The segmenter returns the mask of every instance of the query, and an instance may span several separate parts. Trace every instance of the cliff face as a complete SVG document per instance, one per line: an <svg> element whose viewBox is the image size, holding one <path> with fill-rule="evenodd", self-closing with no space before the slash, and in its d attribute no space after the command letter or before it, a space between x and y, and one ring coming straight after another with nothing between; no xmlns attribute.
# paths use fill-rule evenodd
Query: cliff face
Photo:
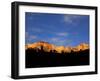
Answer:
<svg viewBox="0 0 100 81"><path fill-rule="evenodd" d="M50 44L47 42L40 41L32 44L28 44L24 47L27 49L28 48L32 48L37 49L35 48L41 49L42 46L43 48L43 50L47 51L54 50L54 45L52 44Z"/></svg>
<svg viewBox="0 0 100 81"><path fill-rule="evenodd" d="M63 46L56 46L55 49L58 53L61 53L63 51L64 52L65 51L65 47Z"/></svg>
<svg viewBox="0 0 100 81"><path fill-rule="evenodd" d="M82 51L88 49L89 49L89 45L84 43L83 43L79 45L75 47L74 46L72 50L77 52L78 51Z"/></svg>
<svg viewBox="0 0 100 81"><path fill-rule="evenodd" d="M29 48L36 49L40 49L40 51L42 47L44 49L42 50L49 52L54 50L59 53L63 52L67 52L70 53L72 51L76 52L81 51L88 49L89 49L89 45L85 43L83 43L79 45L74 47L69 47L71 46L67 47L61 46L56 46L47 42L41 41L38 42L30 44L28 44L24 47L27 49Z"/></svg>

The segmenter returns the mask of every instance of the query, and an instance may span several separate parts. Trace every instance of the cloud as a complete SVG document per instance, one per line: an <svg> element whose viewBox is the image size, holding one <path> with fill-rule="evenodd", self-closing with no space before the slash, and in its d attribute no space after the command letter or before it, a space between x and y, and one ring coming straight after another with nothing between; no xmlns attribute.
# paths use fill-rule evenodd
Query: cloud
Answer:
<svg viewBox="0 0 100 81"><path fill-rule="evenodd" d="M67 41L60 39L62 38L56 37L52 38L51 37L50 41L57 45L62 45Z"/></svg>
<svg viewBox="0 0 100 81"><path fill-rule="evenodd" d="M78 15L64 15L63 20L65 21L63 22L69 23L73 23L79 18L81 17Z"/></svg>
<svg viewBox="0 0 100 81"><path fill-rule="evenodd" d="M68 39L66 39L59 37L52 37L54 38L50 38L49 41L54 44L59 46L63 46L61 45L65 46L70 44L71 42L72 44L72 40Z"/></svg>
<svg viewBox="0 0 100 81"><path fill-rule="evenodd" d="M39 38L35 35L30 35L30 33L26 31L25 34L25 43L28 43L34 40L38 39Z"/></svg>
<svg viewBox="0 0 100 81"><path fill-rule="evenodd" d="M57 33L56 35L61 36L67 36L69 34L65 32L59 32L61 33Z"/></svg>
<svg viewBox="0 0 100 81"><path fill-rule="evenodd" d="M51 38L50 40L53 42L58 41L59 41L59 38Z"/></svg>
<svg viewBox="0 0 100 81"><path fill-rule="evenodd" d="M28 32L25 32L25 37L27 38L29 34Z"/></svg>
<svg viewBox="0 0 100 81"><path fill-rule="evenodd" d="M72 18L69 16L64 16L64 22L71 23L73 22Z"/></svg>
<svg viewBox="0 0 100 81"><path fill-rule="evenodd" d="M40 33L43 32L43 29L38 29L40 28L33 27L32 30L34 32Z"/></svg>
<svg viewBox="0 0 100 81"><path fill-rule="evenodd" d="M25 38L31 40L32 39L36 39L38 37L34 35L29 35L29 33L27 32L25 32Z"/></svg>
<svg viewBox="0 0 100 81"><path fill-rule="evenodd" d="M27 32L25 32L25 38L28 42L29 41L39 38L37 36L33 35L29 35L29 33Z"/></svg>
<svg viewBox="0 0 100 81"><path fill-rule="evenodd" d="M29 38L30 40L35 39L37 39L37 36L34 36L33 35L29 36Z"/></svg>

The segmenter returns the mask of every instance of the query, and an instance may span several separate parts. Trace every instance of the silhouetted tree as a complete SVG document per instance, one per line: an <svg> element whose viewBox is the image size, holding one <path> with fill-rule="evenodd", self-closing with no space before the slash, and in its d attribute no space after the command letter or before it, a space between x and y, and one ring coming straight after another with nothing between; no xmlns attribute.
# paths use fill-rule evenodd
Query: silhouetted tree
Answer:
<svg viewBox="0 0 100 81"><path fill-rule="evenodd" d="M26 49L26 55L25 53L26 57L25 55L26 61L25 60L26 65L26 68L41 67L45 67L60 66L68 66L83 65L88 65L89 63L89 50L88 49L86 50L81 51L77 52L72 51L69 53L67 53L63 51L60 53L59 53L55 50L50 50L50 52L46 51L45 52L43 46L39 47L41 48L30 48Z"/></svg>
<svg viewBox="0 0 100 81"><path fill-rule="evenodd" d="M64 53L63 49L61 53L64 54Z"/></svg>

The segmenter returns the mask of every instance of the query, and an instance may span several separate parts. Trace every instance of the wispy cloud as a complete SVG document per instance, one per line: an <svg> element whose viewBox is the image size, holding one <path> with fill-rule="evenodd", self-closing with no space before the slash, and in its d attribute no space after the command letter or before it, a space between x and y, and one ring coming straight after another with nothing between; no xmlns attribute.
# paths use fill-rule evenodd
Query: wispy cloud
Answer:
<svg viewBox="0 0 100 81"><path fill-rule="evenodd" d="M71 23L73 22L72 18L69 16L64 16L64 22Z"/></svg>
<svg viewBox="0 0 100 81"><path fill-rule="evenodd" d="M25 32L25 38L27 38L29 34L28 32Z"/></svg>
<svg viewBox="0 0 100 81"><path fill-rule="evenodd" d="M58 41L59 41L59 38L51 38L50 40L53 42Z"/></svg>
<svg viewBox="0 0 100 81"><path fill-rule="evenodd" d="M29 33L27 32L25 32L25 37L27 41L29 41L39 38L35 35L29 35Z"/></svg>
<svg viewBox="0 0 100 81"><path fill-rule="evenodd" d="M58 32L60 33L56 33L56 35L61 36L68 36L68 33L66 32Z"/></svg>
<svg viewBox="0 0 100 81"><path fill-rule="evenodd" d="M62 37L53 37L49 39L50 43L60 46L65 46L70 45L73 41L71 39L67 39L66 37L66 39Z"/></svg>
<svg viewBox="0 0 100 81"><path fill-rule="evenodd" d="M79 18L81 17L78 15L64 15L64 19L63 17L64 21L64 22L69 23L73 23Z"/></svg>
<svg viewBox="0 0 100 81"><path fill-rule="evenodd" d="M30 33L29 32L25 32L25 43L31 42L32 41L37 39L39 38L35 35L30 35Z"/></svg>
<svg viewBox="0 0 100 81"><path fill-rule="evenodd" d="M50 38L49 42L50 40L50 42L55 44L56 45L64 45L64 47L67 43L67 40L63 40L62 38L58 37L52 37L54 38Z"/></svg>
<svg viewBox="0 0 100 81"><path fill-rule="evenodd" d="M33 36L33 35L29 37L29 40L37 39L37 36Z"/></svg>
<svg viewBox="0 0 100 81"><path fill-rule="evenodd" d="M34 32L40 33L43 32L43 29L38 29L40 28L33 27L31 30Z"/></svg>

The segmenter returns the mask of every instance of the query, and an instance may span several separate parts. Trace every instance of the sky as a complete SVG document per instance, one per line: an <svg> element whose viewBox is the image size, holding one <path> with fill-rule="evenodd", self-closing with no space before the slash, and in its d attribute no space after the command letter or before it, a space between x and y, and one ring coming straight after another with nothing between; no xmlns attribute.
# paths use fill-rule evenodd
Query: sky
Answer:
<svg viewBox="0 0 100 81"><path fill-rule="evenodd" d="M72 14L60 14L44 13L40 13L26 12L25 15L25 44L33 43L39 41L44 41L49 43L54 44L58 46L76 46L80 44L81 43L88 43L89 45L89 15L82 15L76 14L78 15Z"/></svg>

